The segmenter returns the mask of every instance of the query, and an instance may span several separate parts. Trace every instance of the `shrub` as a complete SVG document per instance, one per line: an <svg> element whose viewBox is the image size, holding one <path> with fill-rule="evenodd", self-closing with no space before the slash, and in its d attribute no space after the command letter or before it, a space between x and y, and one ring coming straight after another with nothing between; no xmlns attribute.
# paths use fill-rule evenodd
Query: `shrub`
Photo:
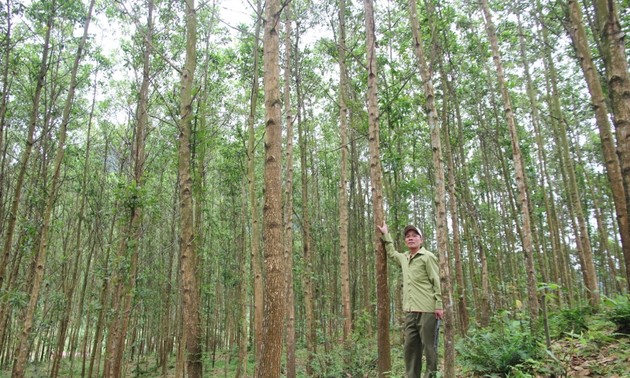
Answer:
<svg viewBox="0 0 630 378"><path fill-rule="evenodd" d="M552 329L552 334L556 337L567 335L578 335L588 330L587 319L587 315L592 314L592 310L589 306L564 309L550 315L550 325Z"/></svg>
<svg viewBox="0 0 630 378"><path fill-rule="evenodd" d="M351 377L369 377L377 375L377 353L374 340L366 338L355 340L350 340L346 346L341 343L335 344L329 352L322 351L315 354L312 367L315 376L324 378Z"/></svg>
<svg viewBox="0 0 630 378"><path fill-rule="evenodd" d="M484 329L471 330L468 336L457 343L456 348L459 354L459 360L464 370L474 375L491 376L507 376L523 370L528 370L531 361L539 360L544 357L545 351L542 346L520 322L507 320L504 324L497 322L488 328Z"/></svg>
<svg viewBox="0 0 630 378"><path fill-rule="evenodd" d="M630 300L628 295L624 296L619 296L613 300L609 299L612 304L612 308L608 313L608 319L614 323L617 327L616 332L622 334L626 335L630 335Z"/></svg>

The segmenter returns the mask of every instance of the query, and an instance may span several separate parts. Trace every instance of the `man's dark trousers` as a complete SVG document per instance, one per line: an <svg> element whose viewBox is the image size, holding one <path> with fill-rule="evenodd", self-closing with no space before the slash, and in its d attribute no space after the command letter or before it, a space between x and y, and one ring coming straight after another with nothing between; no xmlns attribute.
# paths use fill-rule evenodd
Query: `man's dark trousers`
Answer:
<svg viewBox="0 0 630 378"><path fill-rule="evenodd" d="M404 356L407 378L420 378L422 367L422 357L424 353L427 363L427 368L424 377L427 378L434 377L437 370L438 355L437 354L437 335L438 321L434 313L407 312L405 320L405 329Z"/></svg>

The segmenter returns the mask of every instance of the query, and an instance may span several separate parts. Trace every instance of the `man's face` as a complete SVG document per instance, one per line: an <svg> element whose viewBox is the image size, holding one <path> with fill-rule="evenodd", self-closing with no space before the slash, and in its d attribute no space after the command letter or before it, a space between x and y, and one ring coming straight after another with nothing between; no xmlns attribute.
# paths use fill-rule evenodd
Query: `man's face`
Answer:
<svg viewBox="0 0 630 378"><path fill-rule="evenodd" d="M410 250L415 250L419 249L422 245L423 241L423 238L419 234L412 230L409 230L405 236L405 242L407 246Z"/></svg>

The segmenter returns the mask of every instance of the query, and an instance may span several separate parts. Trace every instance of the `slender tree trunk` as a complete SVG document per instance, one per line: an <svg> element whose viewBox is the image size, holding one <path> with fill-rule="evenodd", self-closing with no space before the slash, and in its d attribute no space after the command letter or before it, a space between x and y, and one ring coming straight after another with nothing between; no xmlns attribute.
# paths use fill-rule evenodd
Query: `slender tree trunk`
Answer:
<svg viewBox="0 0 630 378"><path fill-rule="evenodd" d="M44 276L48 246L51 217L55 203L56 195L59 185L59 179L65 148L66 132L74 94L74 89L76 86L76 73L80 59L81 53L81 46L77 54L77 59L73 68L73 74L74 80L71 80L71 85L66 102L63 115L63 119L58 134L57 149L53 163L53 173L49 187L48 196L42 219L39 246L35 258L35 265L33 268L30 293L29 302L25 311L23 321L23 327L20 333L19 338L18 346L15 354L12 372L12 377L24 377L26 363L31 346L29 339L32 328L37 304ZM51 17L55 13L51 12ZM54 9L54 2L52 6Z"/></svg>
<svg viewBox="0 0 630 378"><path fill-rule="evenodd" d="M240 278L239 283L239 291L238 296L240 305L240 309L238 324L239 329L238 334L238 365L236 374L236 378L247 377L248 335L247 331L248 325L247 309L249 299L247 295L248 282L247 277L247 246L246 239L247 205L247 185L242 185L242 199L240 221L240 235L237 242L240 254L239 263Z"/></svg>
<svg viewBox="0 0 630 378"><path fill-rule="evenodd" d="M617 152L621 166L625 198L625 212L621 200L618 186L613 187L613 193L615 200L615 206L625 262L626 282L628 291L630 291L630 223L629 219L630 209L630 74L628 65L624 33L620 23L617 7L615 0L592 0L595 8L603 53L612 111L617 138Z"/></svg>
<svg viewBox="0 0 630 378"><path fill-rule="evenodd" d="M135 119L134 147L132 152L133 170L133 193L129 193L133 200L127 207L128 217L121 231L122 237L117 251L120 261L128 261L129 267L118 268L114 266L112 282L112 305L114 316L110 324L106 350L106 359L104 369L104 377L118 377L122 376L124 353L132 307L138 269L138 259L140 244L142 237L142 209L138 201L142 201L141 194L141 189L144 183L145 143L148 124L148 116L150 72L152 49L153 25L153 14L154 4L153 0L149 0L148 4L147 27L144 35L142 80L139 92L139 96Z"/></svg>
<svg viewBox="0 0 630 378"><path fill-rule="evenodd" d="M3 53L2 82L2 94L0 100L0 221L0 235L4 234L5 206L5 172L6 152L4 136L5 137L7 104L9 99L10 86L11 82L9 78L11 53L12 49L12 7L11 0L6 0L6 22L4 38L5 47ZM0 281L0 290L3 284ZM0 337L0 349L2 339Z"/></svg>
<svg viewBox="0 0 630 378"><path fill-rule="evenodd" d="M22 193L24 192L24 181L35 141L34 135L40 112L40 103L47 73L49 69L50 40L55 16L56 4L54 0L50 6L51 11L47 20L45 38L42 47L42 55L33 98L33 106L30 115L25 145L21 155L10 208L6 226L2 255L0 262L0 289L8 291L13 280L9 279L5 284L4 280L6 269L10 262L13 264L11 253L13 246L13 240ZM10 311L7 301L7 296L3 296L0 300L0 342L5 339ZM2 106L6 106L8 87L5 83L2 99ZM4 117L6 113L6 107L2 112L2 127L0 131L4 137ZM4 160L0 167L1 172L4 172ZM4 179L0 185L4 188ZM11 41L7 39L7 44ZM4 216L0 219L5 220ZM2 155L4 159L4 151Z"/></svg>
<svg viewBox="0 0 630 378"><path fill-rule="evenodd" d="M52 0L50 7L50 13L47 20L45 37L42 49L42 56L38 73L36 79L36 84L33 99L33 105L29 120L26 142L20 160L18 174L15 183L3 247L2 258L0 265L0 288L3 287L4 279L6 268L11 258L12 243L16 226L19 207L23 188L24 180L35 141L34 134L37 122L39 117L41 96L49 66L48 62L50 50L50 42L55 16L56 4L56 0ZM4 325L0 325L0 339L1 341L5 331ZM6 301L2 300L1 310L5 311Z"/></svg>
<svg viewBox="0 0 630 378"><path fill-rule="evenodd" d="M56 378L59 373L60 365L63 354L69 320L72 310L73 297L78 275L78 271L81 253L81 233L85 196L82 196L81 204L79 208L79 212L77 228L77 245L75 249L75 257L73 268L72 279L68 286L66 294L66 300L67 306L62 315L58 333L58 340L53 360L51 375L52 378ZM87 39L89 27L95 2L95 0L91 0L88 11L84 28L84 32L77 51L71 74L71 79L63 113L60 133L63 141L65 141L65 136L68 124L70 120L70 114L74 100L75 89L77 85L77 74ZM89 152L89 138L86 154L86 168L83 175L83 188L86 187ZM60 140L59 145L59 165L63 157L65 146ZM88 139L89 137L91 123L88 127ZM56 190L52 190L53 196Z"/></svg>
<svg viewBox="0 0 630 378"><path fill-rule="evenodd" d="M287 303L286 316L286 377L291 378L296 377L296 343L295 320L295 303L293 275L293 175L294 170L293 165L293 111L291 103L291 73L292 63L291 56L292 20L291 3L286 5L285 22L285 33L284 40L285 56L284 79L284 96L286 139L286 159L285 163L286 169L284 190L285 194L284 215L284 258L287 264L286 269L286 299Z"/></svg>
<svg viewBox="0 0 630 378"><path fill-rule="evenodd" d="M182 71L180 103L179 140L179 167L181 227L180 232L180 245L181 273L183 301L183 313L188 377L202 378L201 324L199 311L200 303L197 275L197 260L196 256L192 197L191 150L191 121L193 117L192 106L192 93L196 63L196 14L194 0L186 0L186 55L185 64Z"/></svg>
<svg viewBox="0 0 630 378"><path fill-rule="evenodd" d="M377 227L385 223L383 196L382 171L380 157L378 92L377 83L378 72L376 50L375 22L373 4L373 0L364 0L366 34L368 82L368 90L367 99L368 103L369 145L369 155L372 198L374 219L373 220L373 240L376 256L376 267L377 321L378 377L388 377L391 370L391 359L389 333L389 295L387 279L387 258L385 252L384 244L381 240L377 231Z"/></svg>
<svg viewBox="0 0 630 378"><path fill-rule="evenodd" d="M308 146L308 129L304 122L302 122L304 110L304 97L302 93L302 87L301 78L299 70L299 62L295 61L296 72L295 76L296 80L297 114L298 140L300 148L301 182L302 190L301 194L302 206L302 228L303 250L303 260L304 272L302 276L304 301L305 332L306 334L306 359L305 368L307 376L313 376L313 362L316 352L316 327L314 311L315 303L313 288L312 278L314 274L313 259L313 254L311 230L311 220L309 202L316 202L311 199L309 192L309 183L307 155L309 151Z"/></svg>
<svg viewBox="0 0 630 378"><path fill-rule="evenodd" d="M567 1L568 9L568 16L570 21L569 32L590 93L592 104L602 143L605 162L617 213L617 220L621 237L630 237L628 221L627 196L628 192L624 190L624 183L626 179L623 175L623 164L620 165L621 155L619 150L615 153L612 134L608 116L608 111L600 80L592 59L579 5L575 0ZM590 266L582 268L590 302L595 307L599 304L599 291L592 261L592 257L584 256L584 262ZM559 103L554 106L559 107Z"/></svg>
<svg viewBox="0 0 630 378"><path fill-rule="evenodd" d="M540 118L535 89L531 76L528 56L526 51L525 36L519 14L517 15L518 25L520 50L527 83L527 91L530 104L532 125L534 129L536 143L538 148L538 158L539 174L537 175L539 180L538 185L540 191L545 205L545 213L547 220L547 224L549 224L549 196L547 192L547 175L545 146L543 140L540 123ZM547 243L534 243L539 246L540 258L540 267L543 279L545 283L549 283L549 271L546 257L548 253ZM548 321L546 306L546 298L549 290L545 287L541 299L544 324L547 346L550 347L550 343ZM556 230L543 226L539 237L546 239L546 235L542 231L546 229L552 235L550 239L553 240ZM552 254L557 251L552 247ZM552 246L555 244L552 240Z"/></svg>
<svg viewBox="0 0 630 378"><path fill-rule="evenodd" d="M560 116L559 122L555 122L556 137L558 146L560 153L561 165L563 172L563 178L569 197L569 208L576 233L577 248L581 263L584 282L587 289L587 296L592 307L597 307L599 304L599 291L592 254L591 244L583 209L578 190L576 175L573 160L570 155L567 133L564 123L564 118L559 110L559 105L555 105L553 109L559 112L555 115ZM556 84L553 80L552 86ZM573 2L574 6L578 6Z"/></svg>
<svg viewBox="0 0 630 378"><path fill-rule="evenodd" d="M348 240L348 180L347 176L348 154L348 114L347 99L348 75L346 61L346 37L345 24L346 0L339 0L339 35L338 46L340 78L339 79L339 92L341 151L339 191L339 235L340 251L341 273L341 291L343 314L343 342L349 341L352 330L352 320L350 286L350 274Z"/></svg>
<svg viewBox="0 0 630 378"><path fill-rule="evenodd" d="M551 236L552 258L551 270L554 281L562 286L568 287L570 282L567 278L566 272L567 266L561 263L563 259L563 249L560 237L555 201L555 195L552 189L545 198L545 206L549 232ZM557 85L557 80L556 69L551 54L551 44L549 40L547 28L541 24L541 36L544 47L545 81L548 105L551 110L551 116L549 119L552 129L556 129L555 123L562 118ZM541 164L541 169L543 182L551 183L551 181L546 165L546 150L543 145L542 140L541 130L539 130L537 140ZM537 14L541 21L543 18L540 4L538 4ZM558 303L562 302L561 291L557 297ZM544 183L542 186L544 191L545 186ZM621 185L621 178L619 182Z"/></svg>
<svg viewBox="0 0 630 378"><path fill-rule="evenodd" d="M177 280L178 274L175 278L172 273L176 272L176 262L178 259L174 258L176 254L173 247L173 253L167 253L164 265L167 266L166 280L163 291L163 301L164 305L162 317L163 316L161 336L161 348L160 363L162 367L162 376L167 378L168 374L169 364L168 357L173 348L173 343L174 333L177 332L178 327L172 325L173 310L174 305L177 301L173 294L174 280ZM170 227L167 245L172 246L176 246L177 234L177 210L179 203L177 190L179 186L178 183L172 193L172 198Z"/></svg>
<svg viewBox="0 0 630 378"><path fill-rule="evenodd" d="M251 235L251 261L254 279L253 287L254 293L254 321L253 325L254 331L255 358L257 366L260 364L262 353L264 307L263 302L263 284L262 261L260 254L260 231L258 211L258 203L256 187L255 166L255 137L255 118L258 101L259 83L259 56L260 26L262 18L262 9L261 0L257 0L257 17L255 29L255 41L253 51L253 65L252 69L253 73L250 100L250 107L248 121L248 163L247 168L252 228Z"/></svg>
<svg viewBox="0 0 630 378"><path fill-rule="evenodd" d="M110 225L106 243L101 243L107 245L104 258L104 265L102 270L107 273L104 278L101 287L99 299L99 308L97 321L95 326L93 343L91 353L87 377L92 378L95 371L98 376L99 367L98 369L102 347L101 347L106 320L107 304L109 297L111 288L111 284L108 277L110 273L109 262L110 261L111 247L113 240L114 229L117 222L117 213L115 213ZM104 159L103 168L103 172L106 172L108 168L106 159ZM105 152L109 152L109 146L107 142ZM118 206L113 207L118 209ZM99 220L96 221L98 225Z"/></svg>
<svg viewBox="0 0 630 378"><path fill-rule="evenodd" d="M282 331L285 311L284 302L286 291L284 276L285 264L283 260L281 184L282 179L281 148L282 140L280 87L278 80L280 76L279 69L279 35L278 31L281 9L279 0L267 0L265 7L264 37L263 41L264 61L265 124L265 171L264 180L265 186L264 205L263 210L264 214L265 286L264 306L265 310L262 354L256 376L260 378L280 377L282 346Z"/></svg>
<svg viewBox="0 0 630 378"><path fill-rule="evenodd" d="M445 139L446 141L444 150L446 155L448 176L448 190L451 220L453 231L453 251L456 286L455 293L458 302L457 311L453 313L451 320L455 317L455 313L459 314L459 331L460 335L466 335L469 325L469 319L466 286L464 280L464 276L462 262L460 224L458 209L458 205L459 201L457 197L456 189L455 165L450 145L451 138L449 131L449 127L444 121ZM445 87L449 86L444 81ZM446 116L442 117L446 121Z"/></svg>
<svg viewBox="0 0 630 378"><path fill-rule="evenodd" d="M444 377L455 377L454 318L451 296L452 289L449 263L450 259L448 237L446 205L446 190L441 141L441 135L438 112L435 103L435 95L432 76L425 55L417 17L416 0L409 0L409 13L413 39L414 51L416 58L416 63L421 75L424 86L424 92L426 99L425 111L431 135L431 142L435 182L437 187L434 200L437 214L436 218L438 246L441 275L441 285L444 308L444 334L445 344Z"/></svg>
<svg viewBox="0 0 630 378"><path fill-rule="evenodd" d="M86 266L83 267L83 274L79 302L77 307L79 319L77 323L71 339L71 344L73 347L78 344L79 330L84 330L83 335L81 372L81 376L85 377L86 363L88 362L87 349L88 336L92 335L90 328L92 324L86 322L86 328L82 327L82 322L88 317L84 317L85 311L84 305L87 292L89 279L91 270L92 261L98 242L102 237L99 232L91 232L88 238L89 252L86 261ZM98 85L95 82L93 86L92 103L88 123L88 127L87 138L88 142L86 147L84 172L82 188L86 188L88 184L88 175L92 173L88 162L91 156L91 144L90 140L95 109L96 103L96 97ZM80 218L85 216L85 206L88 199L87 190L81 195L81 207L79 213ZM77 235L77 249L81 248L79 235ZM109 146L107 141L105 144L105 151L107 151ZM99 200L102 200L102 185ZM90 230L99 229L90 227ZM101 222L100 217L96 222ZM95 280L91 279L92 285Z"/></svg>
<svg viewBox="0 0 630 378"><path fill-rule="evenodd" d="M458 302L457 311L459 315L460 331L460 335L465 335L469 327L468 298L464 276L460 229L460 214L458 210L460 201L457 197L457 191L455 163L450 141L452 140L449 130L449 126L444 121L445 139L447 142L444 149L447 159L448 169L448 184L449 200L451 215L451 221L453 225L453 252L456 282L455 294ZM458 124L462 121L459 112L458 100L456 93L447 77L445 70L441 68L441 78L443 86L447 89L449 103L454 104L456 120ZM457 144L461 147L464 142L460 138ZM447 118L445 108L443 119Z"/></svg>
<svg viewBox="0 0 630 378"><path fill-rule="evenodd" d="M497 72L497 78L503 100L504 112L509 129L511 138L515 178L519 196L518 200L519 204L522 225L521 228L522 245L525 257L527 276L527 288L529 301L530 317L530 322L532 329L536 330L537 326L538 314L539 307L537 293L537 282L534 261L529 202L525 179L525 169L521 152L516 123L507 86L506 86L496 33L487 0L482 0L481 4L484 15L488 37L492 48L493 58Z"/></svg>

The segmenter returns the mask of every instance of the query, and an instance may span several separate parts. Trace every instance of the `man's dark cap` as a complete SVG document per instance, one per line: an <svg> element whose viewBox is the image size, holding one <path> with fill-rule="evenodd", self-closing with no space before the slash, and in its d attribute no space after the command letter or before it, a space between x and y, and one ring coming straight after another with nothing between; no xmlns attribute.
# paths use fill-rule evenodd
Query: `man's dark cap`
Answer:
<svg viewBox="0 0 630 378"><path fill-rule="evenodd" d="M422 237L422 233L421 232L418 228L413 225L408 225L404 228L403 235L405 238L407 234L407 232L412 230L416 232L416 233Z"/></svg>

